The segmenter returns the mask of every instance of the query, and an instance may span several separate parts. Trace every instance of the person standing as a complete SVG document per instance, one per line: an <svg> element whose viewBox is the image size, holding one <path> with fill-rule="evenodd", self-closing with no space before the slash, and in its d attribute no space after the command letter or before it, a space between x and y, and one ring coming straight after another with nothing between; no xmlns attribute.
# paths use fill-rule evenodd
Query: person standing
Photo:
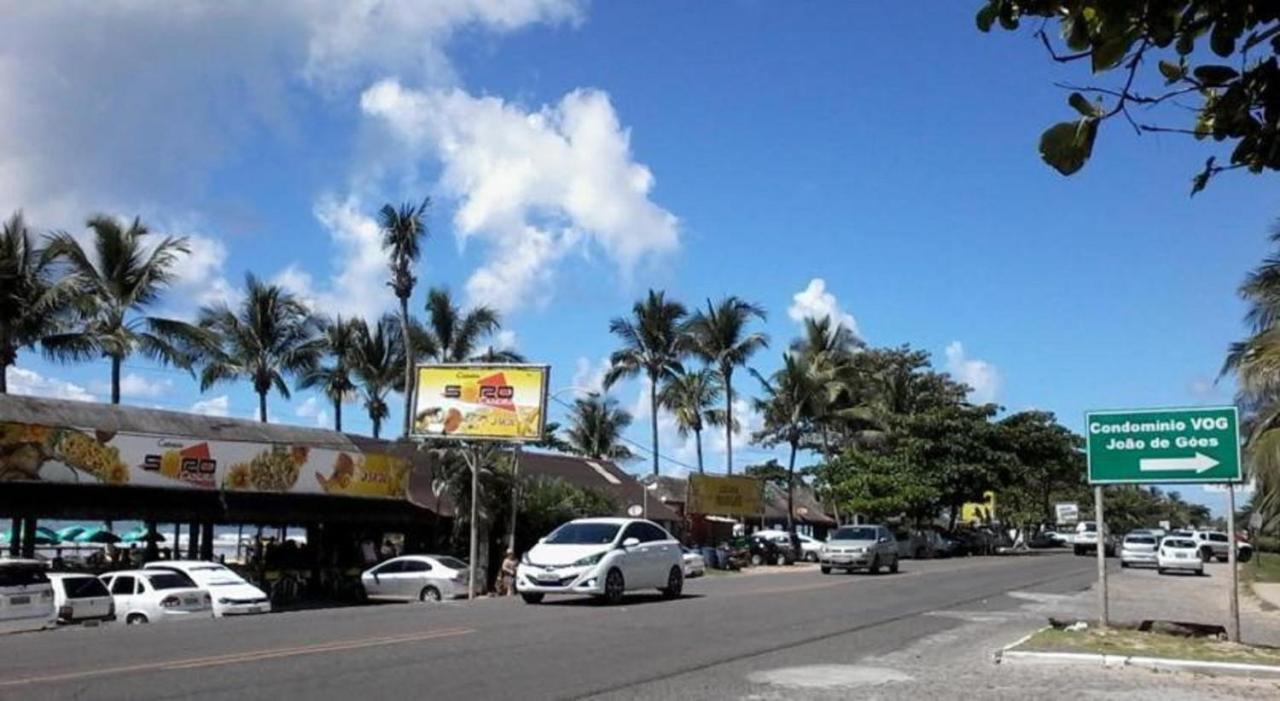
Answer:
<svg viewBox="0 0 1280 701"><path fill-rule="evenodd" d="M508 549L502 562L501 567L501 578L499 590L499 595L513 595L516 593L515 588L515 579L518 562L516 558L513 550Z"/></svg>

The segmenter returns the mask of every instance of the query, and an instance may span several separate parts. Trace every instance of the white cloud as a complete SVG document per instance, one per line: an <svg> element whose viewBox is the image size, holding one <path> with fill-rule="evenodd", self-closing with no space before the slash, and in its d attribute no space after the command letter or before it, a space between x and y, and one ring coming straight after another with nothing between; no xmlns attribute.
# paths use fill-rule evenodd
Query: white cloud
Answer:
<svg viewBox="0 0 1280 701"><path fill-rule="evenodd" d="M157 398L169 394L173 388L173 381L166 379L152 380L136 373L127 373L121 377L120 388L122 397L147 398ZM90 383L91 388L95 394L104 395L109 395L111 390L110 382L97 380Z"/></svg>
<svg viewBox="0 0 1280 701"><path fill-rule="evenodd" d="M212 398L199 400L193 403L189 410L192 413L209 416L224 417L229 416L229 399L228 395L220 395ZM257 418L256 413L252 418Z"/></svg>
<svg viewBox="0 0 1280 701"><path fill-rule="evenodd" d="M316 396L312 395L306 398L301 404L296 407L294 412L297 417L302 418L309 418L313 419L316 426L322 428L328 427L329 419L327 410Z"/></svg>
<svg viewBox="0 0 1280 701"><path fill-rule="evenodd" d="M583 390L599 392L603 390L603 384L604 378L609 369L610 365L607 355L593 365L590 359L586 357L578 357L575 363L575 370L569 386Z"/></svg>
<svg viewBox="0 0 1280 701"><path fill-rule="evenodd" d="M166 296L166 300L171 300L180 306L197 307L218 303L235 304L243 297L242 291L230 283L223 274L228 252L225 245L219 238L198 234L186 234L190 251L187 255L180 256L174 270L176 279L172 287L172 294Z"/></svg>
<svg viewBox="0 0 1280 701"><path fill-rule="evenodd" d="M856 335L861 336L856 320L852 315L841 308L834 294L827 290L824 278L812 278L805 289L793 295L793 302L788 309L788 317L798 323L803 323L806 318L820 319L827 318L842 325Z"/></svg>
<svg viewBox="0 0 1280 701"><path fill-rule="evenodd" d="M949 344L945 349L946 369L953 377L971 388L969 395L970 400L979 404L995 401L1001 388L1002 379L996 366L984 360L968 357L962 343L957 340Z"/></svg>
<svg viewBox="0 0 1280 701"><path fill-rule="evenodd" d="M502 350L517 350L518 339L516 332L510 329L503 329L496 334L493 340L493 345L495 349Z"/></svg>
<svg viewBox="0 0 1280 701"><path fill-rule="evenodd" d="M97 397L81 385L51 377L47 377L28 369L11 366L6 371L7 391L12 394L37 397L83 401L96 401Z"/></svg>
<svg viewBox="0 0 1280 701"><path fill-rule="evenodd" d="M570 249L599 247L627 276L639 262L653 255L673 252L679 245L678 219L649 198L655 180L647 167L633 160L628 131L622 126L605 92L575 89L555 104L531 111L496 97L477 97L456 89L412 90L393 80L383 80L365 91L360 101L365 114L383 121L411 152L438 159L442 167L440 186L446 195L459 201L452 223L462 243L479 238L487 247L488 257L465 284L471 302L488 304L504 311L548 302L556 264Z"/></svg>
<svg viewBox="0 0 1280 701"><path fill-rule="evenodd" d="M1213 380L1204 376L1197 376L1188 383L1187 392L1196 402L1203 403L1216 401L1229 400L1229 395L1225 389L1220 386Z"/></svg>

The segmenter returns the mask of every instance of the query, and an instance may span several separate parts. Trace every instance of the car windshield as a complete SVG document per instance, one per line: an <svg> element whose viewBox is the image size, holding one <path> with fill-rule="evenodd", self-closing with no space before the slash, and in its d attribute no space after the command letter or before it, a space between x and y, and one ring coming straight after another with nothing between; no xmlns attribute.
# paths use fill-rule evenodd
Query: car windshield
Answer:
<svg viewBox="0 0 1280 701"><path fill-rule="evenodd" d="M37 566L31 565L0 566L0 587L11 587L45 583L48 580L43 570Z"/></svg>
<svg viewBox="0 0 1280 701"><path fill-rule="evenodd" d="M202 585L220 586L242 584L246 581L233 571L225 567L212 565L210 566L201 566L188 568L185 572L193 581Z"/></svg>
<svg viewBox="0 0 1280 701"><path fill-rule="evenodd" d="M109 592L101 581L95 577L89 576L81 577L66 577L61 581L67 598L72 599L109 596Z"/></svg>
<svg viewBox="0 0 1280 701"><path fill-rule="evenodd" d="M566 523L553 532L544 542L548 544L579 545L601 545L608 544L613 542L620 528L620 524L610 523L588 522Z"/></svg>
<svg viewBox="0 0 1280 701"><path fill-rule="evenodd" d="M443 557L435 557L436 560L441 566L457 570L464 570L468 569L468 565L460 560L452 557L445 556Z"/></svg>
<svg viewBox="0 0 1280 701"><path fill-rule="evenodd" d="M148 579L153 589L159 591L172 589L191 588L195 586L193 581L185 575L177 572L160 572L148 575Z"/></svg>
<svg viewBox="0 0 1280 701"><path fill-rule="evenodd" d="M1154 537L1148 536L1128 536L1125 541L1126 544L1136 544L1151 545L1155 543Z"/></svg>
<svg viewBox="0 0 1280 701"><path fill-rule="evenodd" d="M1186 548L1193 549L1196 547L1193 541L1182 539L1166 539L1163 543L1166 547L1173 548Z"/></svg>
<svg viewBox="0 0 1280 701"><path fill-rule="evenodd" d="M830 540L843 540L862 541L875 540L877 532L875 528L865 527L844 527L836 530L832 535Z"/></svg>

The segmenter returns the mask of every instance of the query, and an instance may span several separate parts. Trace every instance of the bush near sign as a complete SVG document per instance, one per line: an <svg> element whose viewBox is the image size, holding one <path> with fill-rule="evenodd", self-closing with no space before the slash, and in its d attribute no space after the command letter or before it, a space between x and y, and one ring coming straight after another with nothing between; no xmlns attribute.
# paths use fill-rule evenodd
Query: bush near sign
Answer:
<svg viewBox="0 0 1280 701"><path fill-rule="evenodd" d="M1241 479L1240 446L1236 406L1088 412L1086 416L1088 472L1090 484L1190 483L1236 482Z"/></svg>
<svg viewBox="0 0 1280 701"><path fill-rule="evenodd" d="M751 477L695 475L690 475L687 513L732 516L759 516L764 513L763 490L763 482Z"/></svg>

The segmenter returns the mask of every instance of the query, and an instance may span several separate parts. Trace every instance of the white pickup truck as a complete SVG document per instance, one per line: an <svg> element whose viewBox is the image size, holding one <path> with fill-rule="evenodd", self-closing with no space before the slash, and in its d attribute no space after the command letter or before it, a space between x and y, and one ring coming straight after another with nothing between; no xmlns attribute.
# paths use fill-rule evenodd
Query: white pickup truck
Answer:
<svg viewBox="0 0 1280 701"><path fill-rule="evenodd" d="M1222 532L1205 530L1189 531L1185 536L1194 540L1202 561L1207 563L1212 559L1216 559L1220 562L1227 562L1229 553L1229 539L1227 534ZM1237 559L1242 562L1247 562L1252 558L1253 548L1249 543L1237 540Z"/></svg>
<svg viewBox="0 0 1280 701"><path fill-rule="evenodd" d="M1074 554L1079 556L1096 553L1099 540L1097 523L1093 521L1084 521L1077 524L1073 545ZM1102 537L1105 556L1114 556L1116 549L1116 539L1104 527Z"/></svg>

